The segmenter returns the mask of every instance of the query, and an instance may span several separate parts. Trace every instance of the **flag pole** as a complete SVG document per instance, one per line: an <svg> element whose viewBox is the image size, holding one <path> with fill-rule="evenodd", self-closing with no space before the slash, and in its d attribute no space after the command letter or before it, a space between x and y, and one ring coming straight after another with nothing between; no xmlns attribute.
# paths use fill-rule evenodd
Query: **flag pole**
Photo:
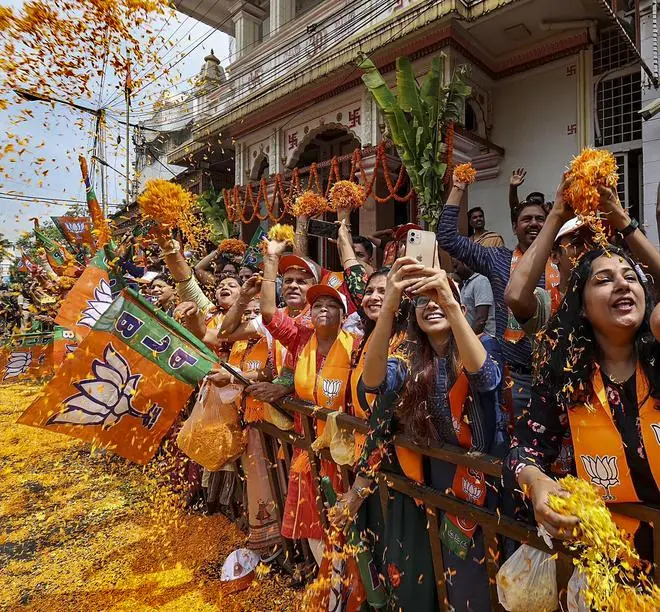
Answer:
<svg viewBox="0 0 660 612"><path fill-rule="evenodd" d="M130 65L130 56L127 63L127 71L125 85L126 111L126 190L126 206L129 207L131 198L130 191L130 102L131 88Z"/></svg>

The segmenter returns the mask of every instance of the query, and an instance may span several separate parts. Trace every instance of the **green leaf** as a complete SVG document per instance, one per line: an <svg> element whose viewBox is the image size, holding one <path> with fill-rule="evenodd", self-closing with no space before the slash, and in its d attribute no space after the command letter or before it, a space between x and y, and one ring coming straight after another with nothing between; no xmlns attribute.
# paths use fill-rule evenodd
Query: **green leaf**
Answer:
<svg viewBox="0 0 660 612"><path fill-rule="evenodd" d="M437 123L438 115L438 106L444 79L445 60L446 58L445 54L441 53L433 59L431 67L422 85L421 92L422 99L429 109L428 113L429 127L433 127Z"/></svg>
<svg viewBox="0 0 660 612"><path fill-rule="evenodd" d="M396 73L397 93L399 105L404 112L411 112L419 126L428 126L428 119L425 115L421 102L420 90L415 77L410 61L407 57L398 57L396 61Z"/></svg>

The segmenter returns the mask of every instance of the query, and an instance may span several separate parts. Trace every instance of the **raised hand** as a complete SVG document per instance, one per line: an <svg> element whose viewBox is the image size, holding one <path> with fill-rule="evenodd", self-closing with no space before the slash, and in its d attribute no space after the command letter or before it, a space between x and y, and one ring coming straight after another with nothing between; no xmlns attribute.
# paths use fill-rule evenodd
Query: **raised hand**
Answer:
<svg viewBox="0 0 660 612"><path fill-rule="evenodd" d="M245 282L241 287L240 292L241 297L245 299L242 301L250 301L259 294L261 290L261 286L263 278L260 274L254 274L249 278Z"/></svg>
<svg viewBox="0 0 660 612"><path fill-rule="evenodd" d="M510 185L514 187L518 187L524 183L526 178L526 172L525 168L519 168L514 170L510 179Z"/></svg>

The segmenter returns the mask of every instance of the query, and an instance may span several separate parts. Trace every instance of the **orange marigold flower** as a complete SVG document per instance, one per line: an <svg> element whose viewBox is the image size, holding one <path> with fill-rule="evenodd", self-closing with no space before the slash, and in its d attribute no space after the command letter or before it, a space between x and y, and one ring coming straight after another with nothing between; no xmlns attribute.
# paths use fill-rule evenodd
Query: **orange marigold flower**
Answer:
<svg viewBox="0 0 660 612"><path fill-rule="evenodd" d="M226 239L221 242L218 247L218 251L222 254L227 254L243 256L247 248L247 244L243 241L238 239Z"/></svg>
<svg viewBox="0 0 660 612"><path fill-rule="evenodd" d="M268 239L273 240L294 244L294 238L295 234L294 229L291 225L281 224L277 223L271 227L268 233Z"/></svg>
<svg viewBox="0 0 660 612"><path fill-rule="evenodd" d="M143 215L156 221L166 227L176 227L185 213L192 207L192 195L179 185L163 179L153 179L147 182L145 190L137 199L138 204Z"/></svg>
<svg viewBox="0 0 660 612"><path fill-rule="evenodd" d="M400 571L396 565L390 562L387 567L388 576L391 584L393 588L398 588L401 583L401 575Z"/></svg>
<svg viewBox="0 0 660 612"><path fill-rule="evenodd" d="M335 211L344 208L355 209L361 207L366 198L365 191L362 186L351 181L344 180L336 182L329 193L330 209Z"/></svg>
<svg viewBox="0 0 660 612"><path fill-rule="evenodd" d="M328 210L329 205L327 200L320 195L310 190L307 190L296 199L290 209L290 214L296 217L301 216L314 216L322 213Z"/></svg>
<svg viewBox="0 0 660 612"><path fill-rule="evenodd" d="M461 164L455 167L454 172L454 176L457 181L464 184L471 184L475 182L477 174L477 171L473 167L471 163L464 163L466 164Z"/></svg>

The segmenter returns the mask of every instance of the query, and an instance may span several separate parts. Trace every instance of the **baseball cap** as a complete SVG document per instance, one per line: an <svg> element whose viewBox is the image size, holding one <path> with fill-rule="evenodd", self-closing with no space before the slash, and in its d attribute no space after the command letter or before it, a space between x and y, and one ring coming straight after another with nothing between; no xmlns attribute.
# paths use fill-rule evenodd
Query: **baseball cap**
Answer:
<svg viewBox="0 0 660 612"><path fill-rule="evenodd" d="M306 296L306 299L310 306L320 297L323 296L331 297L342 305L345 314L348 312L348 307L346 297L341 293L329 285L316 284L308 289Z"/></svg>
<svg viewBox="0 0 660 612"><path fill-rule="evenodd" d="M293 267L305 270L312 274L317 284L320 279L320 270L318 265L309 258L292 254L285 254L280 258L278 270L280 274L284 274L288 269Z"/></svg>
<svg viewBox="0 0 660 612"><path fill-rule="evenodd" d="M555 241L559 240L563 237L567 235L577 231L585 225L585 221L579 217L575 217L564 223L556 236Z"/></svg>
<svg viewBox="0 0 660 612"><path fill-rule="evenodd" d="M393 236L396 241L402 241L406 239L407 233L411 230L422 230L422 227L416 224L411 223L407 223L407 224L400 226L393 231Z"/></svg>

